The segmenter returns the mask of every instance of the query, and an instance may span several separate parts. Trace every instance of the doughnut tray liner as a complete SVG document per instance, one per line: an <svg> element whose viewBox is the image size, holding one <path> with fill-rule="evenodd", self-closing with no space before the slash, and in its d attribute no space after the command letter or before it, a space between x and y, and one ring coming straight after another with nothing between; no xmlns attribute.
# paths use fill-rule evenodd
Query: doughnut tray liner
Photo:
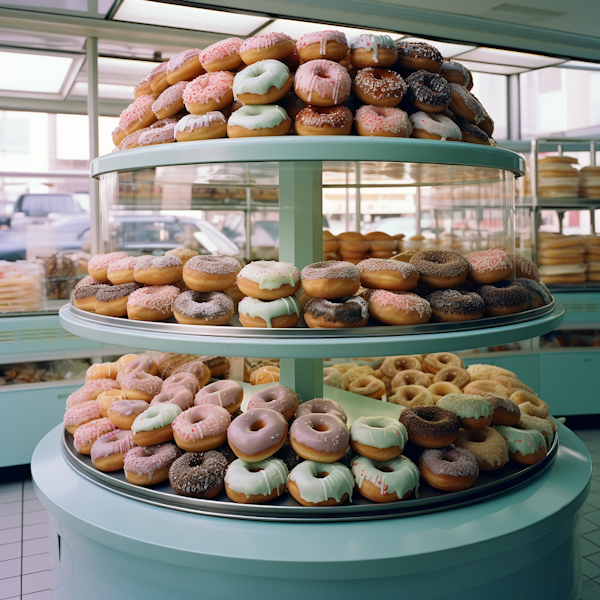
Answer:
<svg viewBox="0 0 600 600"><path fill-rule="evenodd" d="M261 521L286 522L323 522L358 521L404 517L466 506L509 491L526 484L546 471L554 462L559 446L558 435L556 435L545 459L535 465L526 466L510 461L503 468L496 471L481 471L474 486L466 490L450 493L437 490L421 480L417 499L413 496L406 500L387 503L375 503L364 498L355 490L352 502L333 507L304 507L297 503L287 491L279 498L264 504L238 504L230 501L224 490L213 499L205 500L176 495L167 481L152 487L142 487L128 483L123 472L105 473L95 469L89 456L79 455L74 448L72 435L63 429L62 452L67 462L80 475L102 488L131 500L143 502L164 508L202 515ZM409 445L404 453L416 464L422 449Z"/></svg>

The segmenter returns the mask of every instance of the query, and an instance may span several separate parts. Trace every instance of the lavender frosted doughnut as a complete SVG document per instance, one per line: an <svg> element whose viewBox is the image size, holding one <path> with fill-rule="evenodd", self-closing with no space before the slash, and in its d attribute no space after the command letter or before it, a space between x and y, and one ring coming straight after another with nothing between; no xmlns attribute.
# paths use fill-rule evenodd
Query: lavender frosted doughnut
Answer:
<svg viewBox="0 0 600 600"><path fill-rule="evenodd" d="M241 402L243 394L243 388L238 382L231 380L221 380L210 384L201 389L195 396L194 403L196 406L205 405L215 405L220 406L226 409L231 413L237 411Z"/></svg>
<svg viewBox="0 0 600 600"><path fill-rule="evenodd" d="M187 388L181 387L173 388L166 391L162 391L154 397L150 403L150 407L162 402L168 402L176 405L180 407L182 411L185 411L194 405L194 396Z"/></svg>
<svg viewBox="0 0 600 600"><path fill-rule="evenodd" d="M124 455L134 447L132 431L115 430L99 437L92 446L91 453L91 458L92 462L97 469L103 471L115 471L123 468Z"/></svg>
<svg viewBox="0 0 600 600"><path fill-rule="evenodd" d="M298 398L294 391L282 385L276 385L264 389L256 393L251 396L248 405L248 409L261 408L269 408L283 414L287 421L292 417L298 405Z"/></svg>
<svg viewBox="0 0 600 600"><path fill-rule="evenodd" d="M256 462L266 459L277 451L285 441L288 427L285 417L279 412L265 408L254 408L239 416L232 422L227 432L227 438L230 445L235 454L247 462Z"/></svg>
<svg viewBox="0 0 600 600"><path fill-rule="evenodd" d="M119 400L112 403L107 411L107 415L115 425L121 430L130 429L132 421L139 415L148 409L148 403L142 400ZM129 426L125 427L127 423Z"/></svg>
<svg viewBox="0 0 600 600"><path fill-rule="evenodd" d="M479 473L479 465L473 453L463 448L458 448L451 446L447 448L425 450L419 459L419 469L424 480L434 487L447 491L456 491L470 487L475 481Z"/></svg>
<svg viewBox="0 0 600 600"><path fill-rule="evenodd" d="M124 464L124 468L126 477L129 482L139 485L147 485L166 480L168 476L168 470L171 464L180 456L181 450L171 443L165 443L154 446L138 446L133 448L125 455Z"/></svg>
<svg viewBox="0 0 600 600"><path fill-rule="evenodd" d="M143 400L149 401L157 394L161 391L162 381L159 377L151 375L143 370L140 366L123 376L120 382L122 391L128 399Z"/></svg>
<svg viewBox="0 0 600 600"><path fill-rule="evenodd" d="M309 413L296 419L290 430L290 441L295 451L304 458L321 462L330 463L339 460L345 453L349 443L349 432L344 422L333 414L319 413Z"/></svg>
<svg viewBox="0 0 600 600"><path fill-rule="evenodd" d="M219 406L211 405L201 405L192 407L179 415L172 423L174 437L177 444L182 449L194 452L210 450L223 444L226 438L226 433L231 421L231 417L228 411Z"/></svg>
<svg viewBox="0 0 600 600"><path fill-rule="evenodd" d="M200 390L200 385L196 376L188 372L180 372L182 373L173 374L163 381L161 391L167 391L179 388L184 388L188 390L195 396Z"/></svg>
<svg viewBox="0 0 600 600"><path fill-rule="evenodd" d="M145 372L153 375L156 374L156 370L153 374L155 364L151 357L147 355L140 355L124 365L116 378L118 383L121 384L121 381L124 376L138 369L140 369Z"/></svg>
<svg viewBox="0 0 600 600"><path fill-rule="evenodd" d="M339 404L332 400L324 398L317 398L303 403L298 406L295 415L297 419L305 415L312 414L329 414L335 416L347 424L347 415Z"/></svg>

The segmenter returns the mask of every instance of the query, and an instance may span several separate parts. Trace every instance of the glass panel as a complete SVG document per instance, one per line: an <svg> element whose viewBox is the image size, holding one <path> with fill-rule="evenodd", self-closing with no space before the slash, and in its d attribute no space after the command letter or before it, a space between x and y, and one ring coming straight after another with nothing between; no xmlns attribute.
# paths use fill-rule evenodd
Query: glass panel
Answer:
<svg viewBox="0 0 600 600"><path fill-rule="evenodd" d="M494 139L499 140L505 140L508 136L508 107L507 84L507 76L473 72L473 89L476 95L493 119L495 124L493 135Z"/></svg>
<svg viewBox="0 0 600 600"><path fill-rule="evenodd" d="M0 364L0 390L7 386L68 380L84 380L86 371L93 361L88 358L70 358L60 360L32 362L12 364Z"/></svg>

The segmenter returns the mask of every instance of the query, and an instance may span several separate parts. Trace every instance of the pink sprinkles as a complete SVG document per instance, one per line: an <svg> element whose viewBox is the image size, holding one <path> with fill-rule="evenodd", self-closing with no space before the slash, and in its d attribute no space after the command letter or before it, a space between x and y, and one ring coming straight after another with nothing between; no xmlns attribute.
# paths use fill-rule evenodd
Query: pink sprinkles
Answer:
<svg viewBox="0 0 600 600"><path fill-rule="evenodd" d="M399 292L395 293L387 290L376 290L371 294L369 302L377 303L382 306L391 306L399 311L408 312L417 311L421 319L425 313L430 316L432 313L430 304L426 300L411 292Z"/></svg>
<svg viewBox="0 0 600 600"><path fill-rule="evenodd" d="M142 121L148 112L152 110L152 106L156 100L149 95L141 95L121 113L120 117L119 124L123 129L126 129L139 121Z"/></svg>
<svg viewBox="0 0 600 600"><path fill-rule="evenodd" d="M180 291L177 287L169 285L156 285L138 289L129 296L128 305L156 310L164 314L168 314L173 312L173 304L175 300L179 295Z"/></svg>
<svg viewBox="0 0 600 600"><path fill-rule="evenodd" d="M407 138L412 134L412 126L406 113L400 109L389 107L379 107L366 105L359 108L356 113L355 120L364 128L368 131L373 132L380 130L395 133L399 133L404 132Z"/></svg>
<svg viewBox="0 0 600 600"><path fill-rule="evenodd" d="M490 250L474 252L464 256L469 261L471 270L478 272L485 272L512 268L513 265L506 251L498 249L488 249Z"/></svg>
<svg viewBox="0 0 600 600"><path fill-rule="evenodd" d="M91 269L95 270L107 268L112 263L122 259L127 258L127 254L124 252L111 252L113 253L101 254L95 255L88 263L88 270Z"/></svg>
<svg viewBox="0 0 600 600"><path fill-rule="evenodd" d="M183 91L189 82L187 81L181 81L169 87L161 93L159 97L152 106L152 110L156 114L161 111L182 100Z"/></svg>
<svg viewBox="0 0 600 600"><path fill-rule="evenodd" d="M200 53L199 58L200 62L204 65L226 58L235 54L239 54L243 42L240 38L233 37L226 39L209 46Z"/></svg>
<svg viewBox="0 0 600 600"><path fill-rule="evenodd" d="M285 42L292 41L292 38L287 34L279 32L272 32L264 35L251 37L244 41L239 49L240 53L250 50L259 50L269 48L277 44Z"/></svg>
<svg viewBox="0 0 600 600"><path fill-rule="evenodd" d="M188 84L183 93L182 97L185 104L196 103L205 104L212 100L218 102L228 93L232 90L234 78L234 74L227 71L219 71L208 73L201 75Z"/></svg>

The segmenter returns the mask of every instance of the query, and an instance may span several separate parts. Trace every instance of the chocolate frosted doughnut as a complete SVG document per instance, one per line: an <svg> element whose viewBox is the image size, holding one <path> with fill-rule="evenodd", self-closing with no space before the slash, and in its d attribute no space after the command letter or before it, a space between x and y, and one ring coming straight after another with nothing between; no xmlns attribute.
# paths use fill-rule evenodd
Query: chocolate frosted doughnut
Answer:
<svg viewBox="0 0 600 600"><path fill-rule="evenodd" d="M121 317L127 315L127 303L129 295L143 286L138 283L129 283L125 284L110 286L104 286L95 293L95 312L98 314Z"/></svg>
<svg viewBox="0 0 600 600"><path fill-rule="evenodd" d="M453 447L447 448L426 450L421 456L419 462L419 470L423 479L431 486L446 491L459 491L471 487L475 482L479 473L479 465L474 455L466 449Z"/></svg>
<svg viewBox="0 0 600 600"><path fill-rule="evenodd" d="M482 318L485 312L485 304L482 298L476 293L463 290L446 289L444 290L437 290L428 296L427 299L431 306L433 315L440 321L451 322L472 320Z"/></svg>
<svg viewBox="0 0 600 600"><path fill-rule="evenodd" d="M229 322L233 315L234 309L234 305L232 299L226 294L222 292L211 292L205 293L193 291L185 291L180 294L174 302L173 313L177 321L184 324L211 325L223 325Z"/></svg>
<svg viewBox="0 0 600 600"><path fill-rule="evenodd" d="M345 328L362 327L366 325L369 315L368 304L363 298L354 296L348 296L343 298L335 300L329 300L321 298L313 298L306 305L304 311L305 322L312 328Z"/></svg>
<svg viewBox="0 0 600 600"><path fill-rule="evenodd" d="M398 52L398 63L401 68L411 71L424 70L439 74L443 63L443 58L440 52L434 47L424 42L395 40L395 44Z"/></svg>
<svg viewBox="0 0 600 600"><path fill-rule="evenodd" d="M410 75L406 80L410 91L413 104L419 110L430 113L436 113L441 112L448 107L452 99L450 86L446 80L439 75L424 70L420 70Z"/></svg>
<svg viewBox="0 0 600 600"><path fill-rule="evenodd" d="M404 424L408 431L409 439L418 446L434 448L444 447L452 443L456 438L459 432L460 428L458 417L450 411L434 406L418 406L402 410L399 418L400 422Z"/></svg>
<svg viewBox="0 0 600 600"><path fill-rule="evenodd" d="M70 300L72 305L76 308L90 312L95 312L95 298L98 291L105 288L109 288L111 286L104 284L90 284L88 285L82 285L78 286L72 291Z"/></svg>
<svg viewBox="0 0 600 600"><path fill-rule="evenodd" d="M466 120L461 118L457 118L457 123L462 133L462 142L474 143L484 145L490 145L489 136L484 130Z"/></svg>
<svg viewBox="0 0 600 600"><path fill-rule="evenodd" d="M521 312L527 309L527 293L524 287L519 283L507 281L501 281L494 284L486 285L481 287L478 292L484 301L486 306L486 313L491 316L502 316Z"/></svg>
<svg viewBox="0 0 600 600"><path fill-rule="evenodd" d="M221 453L214 451L187 453L173 462L169 469L169 481L172 487L178 495L200 498L211 498L215 496L222 490L224 478L227 466L227 461Z"/></svg>
<svg viewBox="0 0 600 600"><path fill-rule="evenodd" d="M445 251L420 251L410 259L410 263L419 271L420 283L436 288L450 288L462 284L465 280L469 272L469 262L460 254L455 252Z"/></svg>

